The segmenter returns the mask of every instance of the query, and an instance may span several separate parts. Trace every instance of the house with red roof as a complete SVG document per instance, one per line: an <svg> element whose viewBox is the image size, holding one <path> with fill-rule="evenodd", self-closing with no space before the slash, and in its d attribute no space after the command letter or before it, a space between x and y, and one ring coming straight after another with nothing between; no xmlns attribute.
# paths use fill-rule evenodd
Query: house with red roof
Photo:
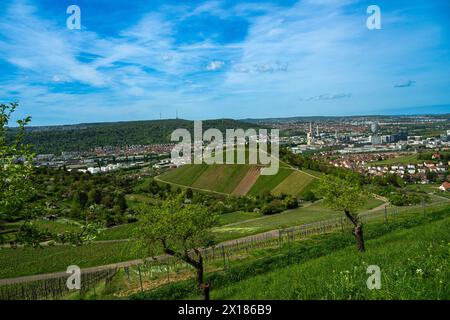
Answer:
<svg viewBox="0 0 450 320"><path fill-rule="evenodd" d="M446 181L446 182L443 183L439 188L440 190L445 191L450 191L450 183Z"/></svg>

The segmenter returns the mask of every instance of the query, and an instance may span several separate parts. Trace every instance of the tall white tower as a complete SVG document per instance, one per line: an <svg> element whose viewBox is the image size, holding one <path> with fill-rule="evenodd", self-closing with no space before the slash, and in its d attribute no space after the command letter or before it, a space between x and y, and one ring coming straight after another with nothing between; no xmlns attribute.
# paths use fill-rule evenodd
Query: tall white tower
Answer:
<svg viewBox="0 0 450 320"><path fill-rule="evenodd" d="M307 145L312 145L313 139L312 134L313 136L312 129L312 124L310 121L310 128L308 133L307 134Z"/></svg>

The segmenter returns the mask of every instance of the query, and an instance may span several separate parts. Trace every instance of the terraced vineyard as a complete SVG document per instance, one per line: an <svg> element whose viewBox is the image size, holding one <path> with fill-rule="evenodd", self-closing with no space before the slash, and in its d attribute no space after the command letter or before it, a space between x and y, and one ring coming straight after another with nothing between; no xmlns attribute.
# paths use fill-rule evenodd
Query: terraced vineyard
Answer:
<svg viewBox="0 0 450 320"><path fill-rule="evenodd" d="M268 176L260 175L260 166L240 164L234 165L220 164L208 165L203 163L198 165L186 165L167 172L158 177L159 181L182 186L239 196L244 195L257 195L266 192L277 194L283 193L295 196L301 195L305 190L309 190L311 184L315 181L316 177L308 173L281 166L277 174Z"/></svg>

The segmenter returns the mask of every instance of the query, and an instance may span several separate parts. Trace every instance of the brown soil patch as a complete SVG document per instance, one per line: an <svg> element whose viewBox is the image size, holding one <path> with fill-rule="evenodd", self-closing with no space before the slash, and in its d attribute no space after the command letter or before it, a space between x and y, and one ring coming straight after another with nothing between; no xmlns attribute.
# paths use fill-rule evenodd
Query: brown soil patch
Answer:
<svg viewBox="0 0 450 320"><path fill-rule="evenodd" d="M242 196L247 194L250 190L258 178L260 174L260 167L256 166L255 166L251 168L240 182L233 191L232 195L238 196Z"/></svg>

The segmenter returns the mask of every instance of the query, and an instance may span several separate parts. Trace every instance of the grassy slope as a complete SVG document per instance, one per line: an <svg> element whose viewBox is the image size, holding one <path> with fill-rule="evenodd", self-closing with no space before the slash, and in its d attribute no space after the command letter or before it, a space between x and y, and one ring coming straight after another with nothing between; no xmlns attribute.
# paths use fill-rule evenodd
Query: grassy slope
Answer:
<svg viewBox="0 0 450 320"><path fill-rule="evenodd" d="M95 243L78 247L62 246L49 247L44 249L21 248L15 249L6 248L0 249L0 278L4 278L59 271L64 271L67 266L71 264L76 264L82 267L89 267L134 259L138 256L133 249L133 245L127 242ZM132 225L126 225L104 231L102 239L113 239L122 238L129 234ZM246 214L231 213L230 222L236 219L247 219ZM220 236L229 238L243 235L238 232L234 232L231 234L223 234ZM420 208L407 208L398 211L402 212L408 210L417 210L414 212L421 212ZM266 224L265 218L253 222L257 222ZM283 214L277 217L284 218ZM269 216L270 219L277 216ZM277 221L272 221L275 225Z"/></svg>
<svg viewBox="0 0 450 320"><path fill-rule="evenodd" d="M207 169L198 177L192 185L193 187L221 192L226 193L231 193L245 176L248 171L251 167L250 165L207 165Z"/></svg>
<svg viewBox="0 0 450 320"><path fill-rule="evenodd" d="M413 154L411 155L407 155L385 160L374 162L368 163L371 165L387 165L404 164L402 165L410 164L414 164L423 163L424 161L418 159L418 154Z"/></svg>
<svg viewBox="0 0 450 320"><path fill-rule="evenodd" d="M279 194L283 193L291 195L296 196L302 192L304 188L308 186L315 178L302 172L297 171L293 171L292 173L277 186L273 190L273 194Z"/></svg>
<svg viewBox="0 0 450 320"><path fill-rule="evenodd" d="M254 234L276 229L305 224L321 220L325 220L343 216L343 213L334 211L324 206L321 201L319 201L307 207L300 207L296 209L286 211L282 213L269 216L264 216L264 218L252 221L246 221L230 226L224 226L213 229L217 239L217 241L222 241ZM366 210L374 208L383 203L382 201L374 199L370 199L363 209Z"/></svg>
<svg viewBox="0 0 450 320"><path fill-rule="evenodd" d="M108 264L123 261L136 259L138 256L133 248L133 244L126 242L114 243L96 243L88 244L76 247L66 246L56 246L37 249L33 248L24 248L12 249L8 248L0 249L0 278L5 278L44 273L64 271L70 265L77 265L82 268Z"/></svg>
<svg viewBox="0 0 450 320"><path fill-rule="evenodd" d="M450 218L410 229L398 231L367 242L367 252L359 255L352 246L326 256L246 279L230 286L212 291L212 299L422 299L426 298L435 299L450 299L449 285L450 281L449 263L450 259L449 249L450 243ZM368 290L366 284L368 276L366 272L368 265L377 265L381 268L382 276L382 288L378 290Z"/></svg>
<svg viewBox="0 0 450 320"><path fill-rule="evenodd" d="M261 213L257 212L251 212L238 211L229 213L219 215L219 223L220 225L224 225L234 223L236 223L240 221L248 220L262 217L263 216Z"/></svg>
<svg viewBox="0 0 450 320"><path fill-rule="evenodd" d="M203 164L204 165L186 165L180 167L175 170L171 170L161 175L159 179L174 183L188 186L192 186L192 185L208 168L208 166Z"/></svg>
<svg viewBox="0 0 450 320"><path fill-rule="evenodd" d="M287 177L292 173L292 169L280 168L278 173L275 175L260 175L255 183L248 193L250 195L257 195L267 191L271 191Z"/></svg>
<svg viewBox="0 0 450 320"><path fill-rule="evenodd" d="M202 164L200 165L186 165L162 174L159 178L163 181L202 189L231 194L236 187L246 174L252 165L222 165L218 164L210 165ZM272 192L279 186L278 194L282 192L296 196L305 191L310 189L310 185L314 178L301 172L296 172L280 163L279 171L276 175L266 176L260 175L257 180L248 193L248 195L257 195L267 191Z"/></svg>

